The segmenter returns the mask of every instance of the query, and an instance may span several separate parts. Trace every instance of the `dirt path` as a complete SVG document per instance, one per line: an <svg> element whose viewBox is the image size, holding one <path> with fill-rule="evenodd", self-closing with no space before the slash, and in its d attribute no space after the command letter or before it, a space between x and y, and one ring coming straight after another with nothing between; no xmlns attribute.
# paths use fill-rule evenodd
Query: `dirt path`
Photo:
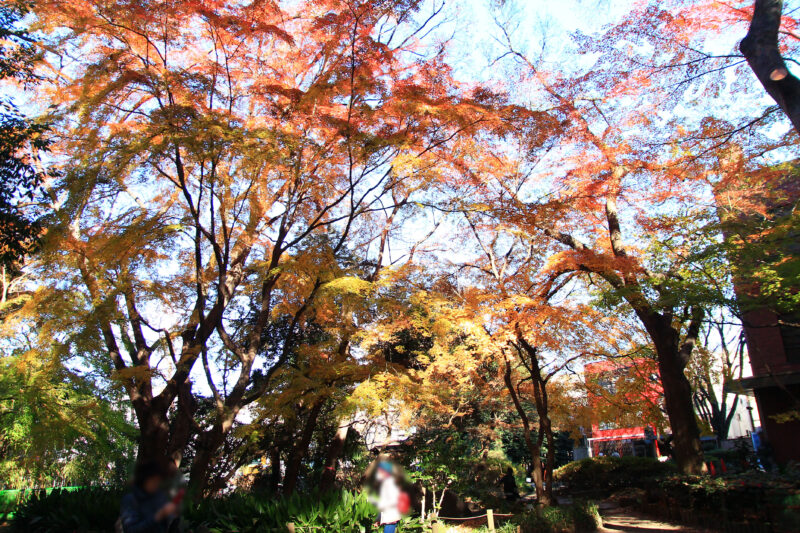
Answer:
<svg viewBox="0 0 800 533"><path fill-rule="evenodd" d="M621 532L640 533L671 532L700 533L710 533L708 530L663 522L649 518L637 512L623 508L617 508L602 511L603 526L599 531L605 533L617 533Z"/></svg>

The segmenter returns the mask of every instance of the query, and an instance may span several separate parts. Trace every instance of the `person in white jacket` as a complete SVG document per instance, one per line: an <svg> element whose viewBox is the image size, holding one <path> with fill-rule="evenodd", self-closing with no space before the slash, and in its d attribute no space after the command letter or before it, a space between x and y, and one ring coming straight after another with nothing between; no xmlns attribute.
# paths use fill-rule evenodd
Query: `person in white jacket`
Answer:
<svg viewBox="0 0 800 533"><path fill-rule="evenodd" d="M378 524L383 526L383 533L395 533L398 524L401 519L401 514L398 506L401 492L395 478L393 464L383 461L377 465L376 479L379 485L377 508L380 513Z"/></svg>

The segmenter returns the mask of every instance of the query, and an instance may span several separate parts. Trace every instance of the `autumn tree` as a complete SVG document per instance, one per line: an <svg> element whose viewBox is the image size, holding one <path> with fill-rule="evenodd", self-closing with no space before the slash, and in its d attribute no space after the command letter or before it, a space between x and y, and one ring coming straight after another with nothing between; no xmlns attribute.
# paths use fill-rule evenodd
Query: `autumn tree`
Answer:
<svg viewBox="0 0 800 533"><path fill-rule="evenodd" d="M41 165L40 154L47 150L49 143L45 135L48 128L44 122L27 118L20 111L14 99L7 96L0 99L0 265L3 277L3 301L7 296L8 283L19 273L19 262L34 246L41 230L41 211L31 207L39 198L42 182L47 178L47 170ZM25 18L31 12L31 4L26 0L16 0L3 3L0 7L0 80L6 85L21 87L34 85L38 80L34 71L41 54L35 45L37 41L26 24Z"/></svg>
<svg viewBox="0 0 800 533"><path fill-rule="evenodd" d="M656 353L674 445L676 461L684 472L700 472L704 467L691 390L685 371L695 347L705 313L706 291L687 290L682 273L685 263L663 261L647 253L648 242L686 239L679 222L684 211L691 217L707 208L690 202L692 198L711 195L693 156L680 153L674 156L659 149L658 139L669 139L676 124L658 115L659 106L670 100L669 93L662 96L641 71L625 63L626 48L619 46L619 28L610 31L594 45L582 38L589 50L604 51L597 63L578 73L549 63L544 59L535 60L517 48L508 25L501 23L499 31L505 42L505 57L516 75L514 91L523 92L535 106L531 110L550 113L562 128L553 132L557 148L526 152L529 164L510 174L495 176L486 188L495 195L491 203L498 219L532 241L548 237L555 247L549 261L552 271L582 273L587 284L609 293L637 317L650 338Z"/></svg>
<svg viewBox="0 0 800 533"><path fill-rule="evenodd" d="M553 471L555 467L556 431L551 412L552 383L565 370L599 352L614 332L613 324L579 301L561 297L559 293L573 284L575 274L569 271L553 270L545 263L550 244L545 240L534 240L516 232L514 228L495 227L492 217L470 214L464 214L477 249L474 259L463 264L472 274L466 277L474 288L465 291L475 321L482 322L485 340L497 355L506 392L522 423L523 435L532 460L532 476L539 501L552 502ZM535 407L535 415L527 412L526 403Z"/></svg>
<svg viewBox="0 0 800 533"><path fill-rule="evenodd" d="M54 324L43 314L33 321L20 318L14 311L20 308L31 295L36 280L19 277L20 289L11 291L0 316L0 470L6 488L31 488L70 484L120 483L126 479L135 457L136 430L127 413L121 391L104 385L95 373L85 371L79 354L71 351L70 346L80 345L80 339L66 340L72 332L65 328L51 328Z"/></svg>
<svg viewBox="0 0 800 533"><path fill-rule="evenodd" d="M626 72L646 81L655 111L661 114L661 121L650 121L651 147L661 147L674 153L671 163L705 184L694 198L682 198L685 206L693 205L693 214L681 213L684 220L691 218L702 222L684 230L695 237L702 234L718 243L706 242L709 253L694 254L701 264L714 255L714 276L706 276L707 287L717 294L710 299L739 320L747 323L747 313L759 307L792 315L797 303L792 303L797 266L788 236L796 231L796 219L791 214L799 199L794 164L798 137L787 118L794 119L778 95L772 102L753 80L752 53L789 65L798 48L796 10L782 11L783 2L677 2L641 3L607 35L593 41L586 35L579 42L605 58L600 63L607 72ZM787 79L766 83L776 90L793 86L793 74L774 65L779 75ZM731 271L736 272L736 294L734 298ZM764 71L758 76L762 81L771 73ZM739 43L749 27L753 31ZM755 279L765 276L768 282Z"/></svg>
<svg viewBox="0 0 800 533"><path fill-rule="evenodd" d="M495 353L474 335L481 332L460 307L461 300L452 293L453 287L446 277L440 274L435 276L408 276L417 282L408 285L406 294L398 295L394 308L372 326L359 347L370 357L382 363L373 367L373 374L358 386L348 401L356 411L371 420L392 420L398 426L415 429L408 461L422 465L415 477L428 491L470 489L465 480L485 476L488 455L510 406L504 398L500 368L489 354Z"/></svg>
<svg viewBox="0 0 800 533"><path fill-rule="evenodd" d="M59 103L57 156L64 175L50 193L58 217L44 244L42 273L49 281L23 311L32 317L58 302L82 332L94 359L127 392L139 426L139 460L157 459L179 466L188 443L194 442L190 482L198 494L206 492L215 456L243 410L282 390L305 376L292 359L315 322L336 331L314 357L330 354L353 365L349 347L357 317L333 304L346 293L364 291L399 257L389 257L389 242L400 223L415 211L414 196L442 177L438 167L452 160L452 143L482 121L483 103L460 97L437 50L420 49L415 36L430 21L413 22L418 7L415 1L293 3L290 7L267 1L246 3L89 1L43 2L39 14L45 25L63 38L64 56L50 60L61 69L50 81L50 96ZM346 250L358 250L368 267L351 276L333 261ZM213 397L214 412L201 427L194 417L201 397ZM313 414L325 397L305 394L299 406ZM322 247L316 238L330 235Z"/></svg>
<svg viewBox="0 0 800 533"><path fill-rule="evenodd" d="M558 425L566 420L552 420L551 409L553 385L569 367L599 351L614 327L589 307L572 300L553 301L562 289L570 285L575 274L549 271L544 263L550 246L547 240L530 240L510 228L496 225L496 220L487 213L463 212L458 215L458 229L445 254L450 264L436 281L427 285L413 298L425 304L403 322L390 321L377 334L392 337L412 331L426 332L431 341L413 359L416 365L401 378L388 380L396 391L389 398L401 398L404 406L418 406L419 412L413 413L415 425L427 427L426 417L434 416L442 430L461 424L480 413L496 413L474 430L490 441L509 424L500 413L511 411L513 419L518 420L528 455L537 496L541 502L553 502L552 487ZM557 386L556 402L567 402L568 388Z"/></svg>
<svg viewBox="0 0 800 533"><path fill-rule="evenodd" d="M560 336L565 333L558 319L568 313L566 309L548 306L548 302L570 278L556 283L557 276L540 278L543 266L539 243L517 238L513 232L493 227L492 220L486 221L473 213L464 213L463 240L473 245L473 256L457 266L464 287L460 295L470 319L481 330L474 334L484 345L487 356L495 358L505 391L522 424L523 437L531 458L533 480L539 502L552 502L552 472L554 465L554 434L549 412L548 381L560 368L557 364L554 372L546 367L546 356L540 351L574 347ZM535 406L535 416L529 413L526 404ZM544 445L547 449L545 464L541 458Z"/></svg>
<svg viewBox="0 0 800 533"><path fill-rule="evenodd" d="M52 350L47 358L42 358L42 353L23 349L8 351L5 346L0 357L0 467L5 488L34 488L70 484L122 483L127 477L134 457L135 429L126 418L118 394L113 391L99 391L91 379L63 364L56 350Z"/></svg>
<svg viewBox="0 0 800 533"><path fill-rule="evenodd" d="M614 428L637 427L650 427L654 430L662 433L669 428L664 409L663 394L656 355L653 350L646 333L636 321L636 317L630 317L623 322L628 328L619 327L617 337L608 351L595 354L590 368L585 368L581 386L588 398L590 424L600 426L607 424Z"/></svg>
<svg viewBox="0 0 800 533"><path fill-rule="evenodd" d="M354 358L351 351L363 328L375 320L375 315L381 312L382 291L392 284L370 280L375 272L373 264L345 251L331 258L334 236L323 235L311 240L304 256L311 260L296 274L298 284L303 279L331 279L322 288L313 306L308 309L305 329L293 338L291 346L283 346L294 316L280 308L275 310L276 316L265 333L264 345L267 359L278 356L287 350L286 366L274 374L274 387L253 404L252 411L255 420L250 429L258 433L262 453L269 456L273 471L271 482L273 488L280 482L285 493L294 492L299 484L306 457L312 445L319 447L313 436L323 427L323 420L347 419L348 412L338 413L349 392L372 372L373 367ZM325 445L326 462L336 462L344 444L335 438Z"/></svg>

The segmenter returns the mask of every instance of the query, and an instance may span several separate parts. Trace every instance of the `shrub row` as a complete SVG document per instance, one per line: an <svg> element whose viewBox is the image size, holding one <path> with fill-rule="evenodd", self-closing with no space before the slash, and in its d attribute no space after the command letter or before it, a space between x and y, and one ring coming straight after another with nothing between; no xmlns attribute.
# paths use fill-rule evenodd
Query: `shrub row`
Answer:
<svg viewBox="0 0 800 533"><path fill-rule="evenodd" d="M213 533L285 532L287 522L293 522L298 532L321 532L362 533L373 532L374 508L363 493L344 492L319 495L299 495L278 499L251 494L234 494L224 497L204 500L198 504L186 504L182 518L181 531L206 531ZM35 533L73 532L78 533L112 532L118 516L122 491L97 488L88 488L75 491L54 490L50 493L40 492L32 495L17 511L12 522L12 531ZM596 506L582 501L569 506L544 508L518 515L501 527L498 531L552 533L595 531L600 524ZM418 519L406 519L399 530L403 533L412 533L424 531Z"/></svg>
<svg viewBox="0 0 800 533"><path fill-rule="evenodd" d="M258 532L285 532L287 522L294 522L298 531L371 532L376 511L363 494L344 491L315 495L295 495L279 499L263 497L257 494L234 494L223 497L204 500L197 504L187 504L182 515L182 529L195 530L206 530L212 533L235 532L241 533ZM86 489L73 492L55 490L49 494L40 493L33 496L18 509L12 521L13 530L33 533L70 532L88 533L113 531L118 517L122 492L116 490Z"/></svg>
<svg viewBox="0 0 800 533"><path fill-rule="evenodd" d="M600 490L608 492L623 488L636 487L642 488L650 485L662 478L676 472L674 464L667 462L660 462L655 459L639 457L597 457L575 461L559 468L554 471L554 479L563 484L571 491L583 491Z"/></svg>
<svg viewBox="0 0 800 533"><path fill-rule="evenodd" d="M699 525L713 524L721 530L736 530L749 525L756 526L765 531L800 531L800 477L761 472L749 472L721 477L675 475L668 477L647 489L643 509L647 512L682 521L695 522ZM671 516L676 510L680 511L677 516Z"/></svg>

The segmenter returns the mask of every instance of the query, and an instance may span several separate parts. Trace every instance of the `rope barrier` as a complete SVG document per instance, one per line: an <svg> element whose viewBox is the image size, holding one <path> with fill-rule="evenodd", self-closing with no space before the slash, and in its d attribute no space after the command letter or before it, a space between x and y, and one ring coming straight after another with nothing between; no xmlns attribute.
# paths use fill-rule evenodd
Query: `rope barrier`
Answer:
<svg viewBox="0 0 800 533"><path fill-rule="evenodd" d="M461 517L457 518L453 517L448 517L436 516L436 519L452 521L465 521L481 519L488 517L488 513L486 514L469 517ZM292 523L287 524L289 531L299 531L311 529L322 529L323 526L306 525L302 526L296 525ZM494 513L493 517L513 517L513 514L502 514Z"/></svg>
<svg viewBox="0 0 800 533"><path fill-rule="evenodd" d="M447 520L471 520L483 518L488 516L488 514L481 515L470 517L464 517L456 518L437 516L436 519ZM502 514L494 513L493 516L496 517L511 517L515 515L511 514Z"/></svg>
<svg viewBox="0 0 800 533"><path fill-rule="evenodd" d="M449 517L435 516L435 519L439 520L454 521L467 521L488 518L488 512L485 514L468 517ZM291 523L287 523L287 529L292 533L304 530L323 529L323 526L306 525L300 526L290 522ZM504 518L515 516L512 514L502 514L494 513L492 517Z"/></svg>

